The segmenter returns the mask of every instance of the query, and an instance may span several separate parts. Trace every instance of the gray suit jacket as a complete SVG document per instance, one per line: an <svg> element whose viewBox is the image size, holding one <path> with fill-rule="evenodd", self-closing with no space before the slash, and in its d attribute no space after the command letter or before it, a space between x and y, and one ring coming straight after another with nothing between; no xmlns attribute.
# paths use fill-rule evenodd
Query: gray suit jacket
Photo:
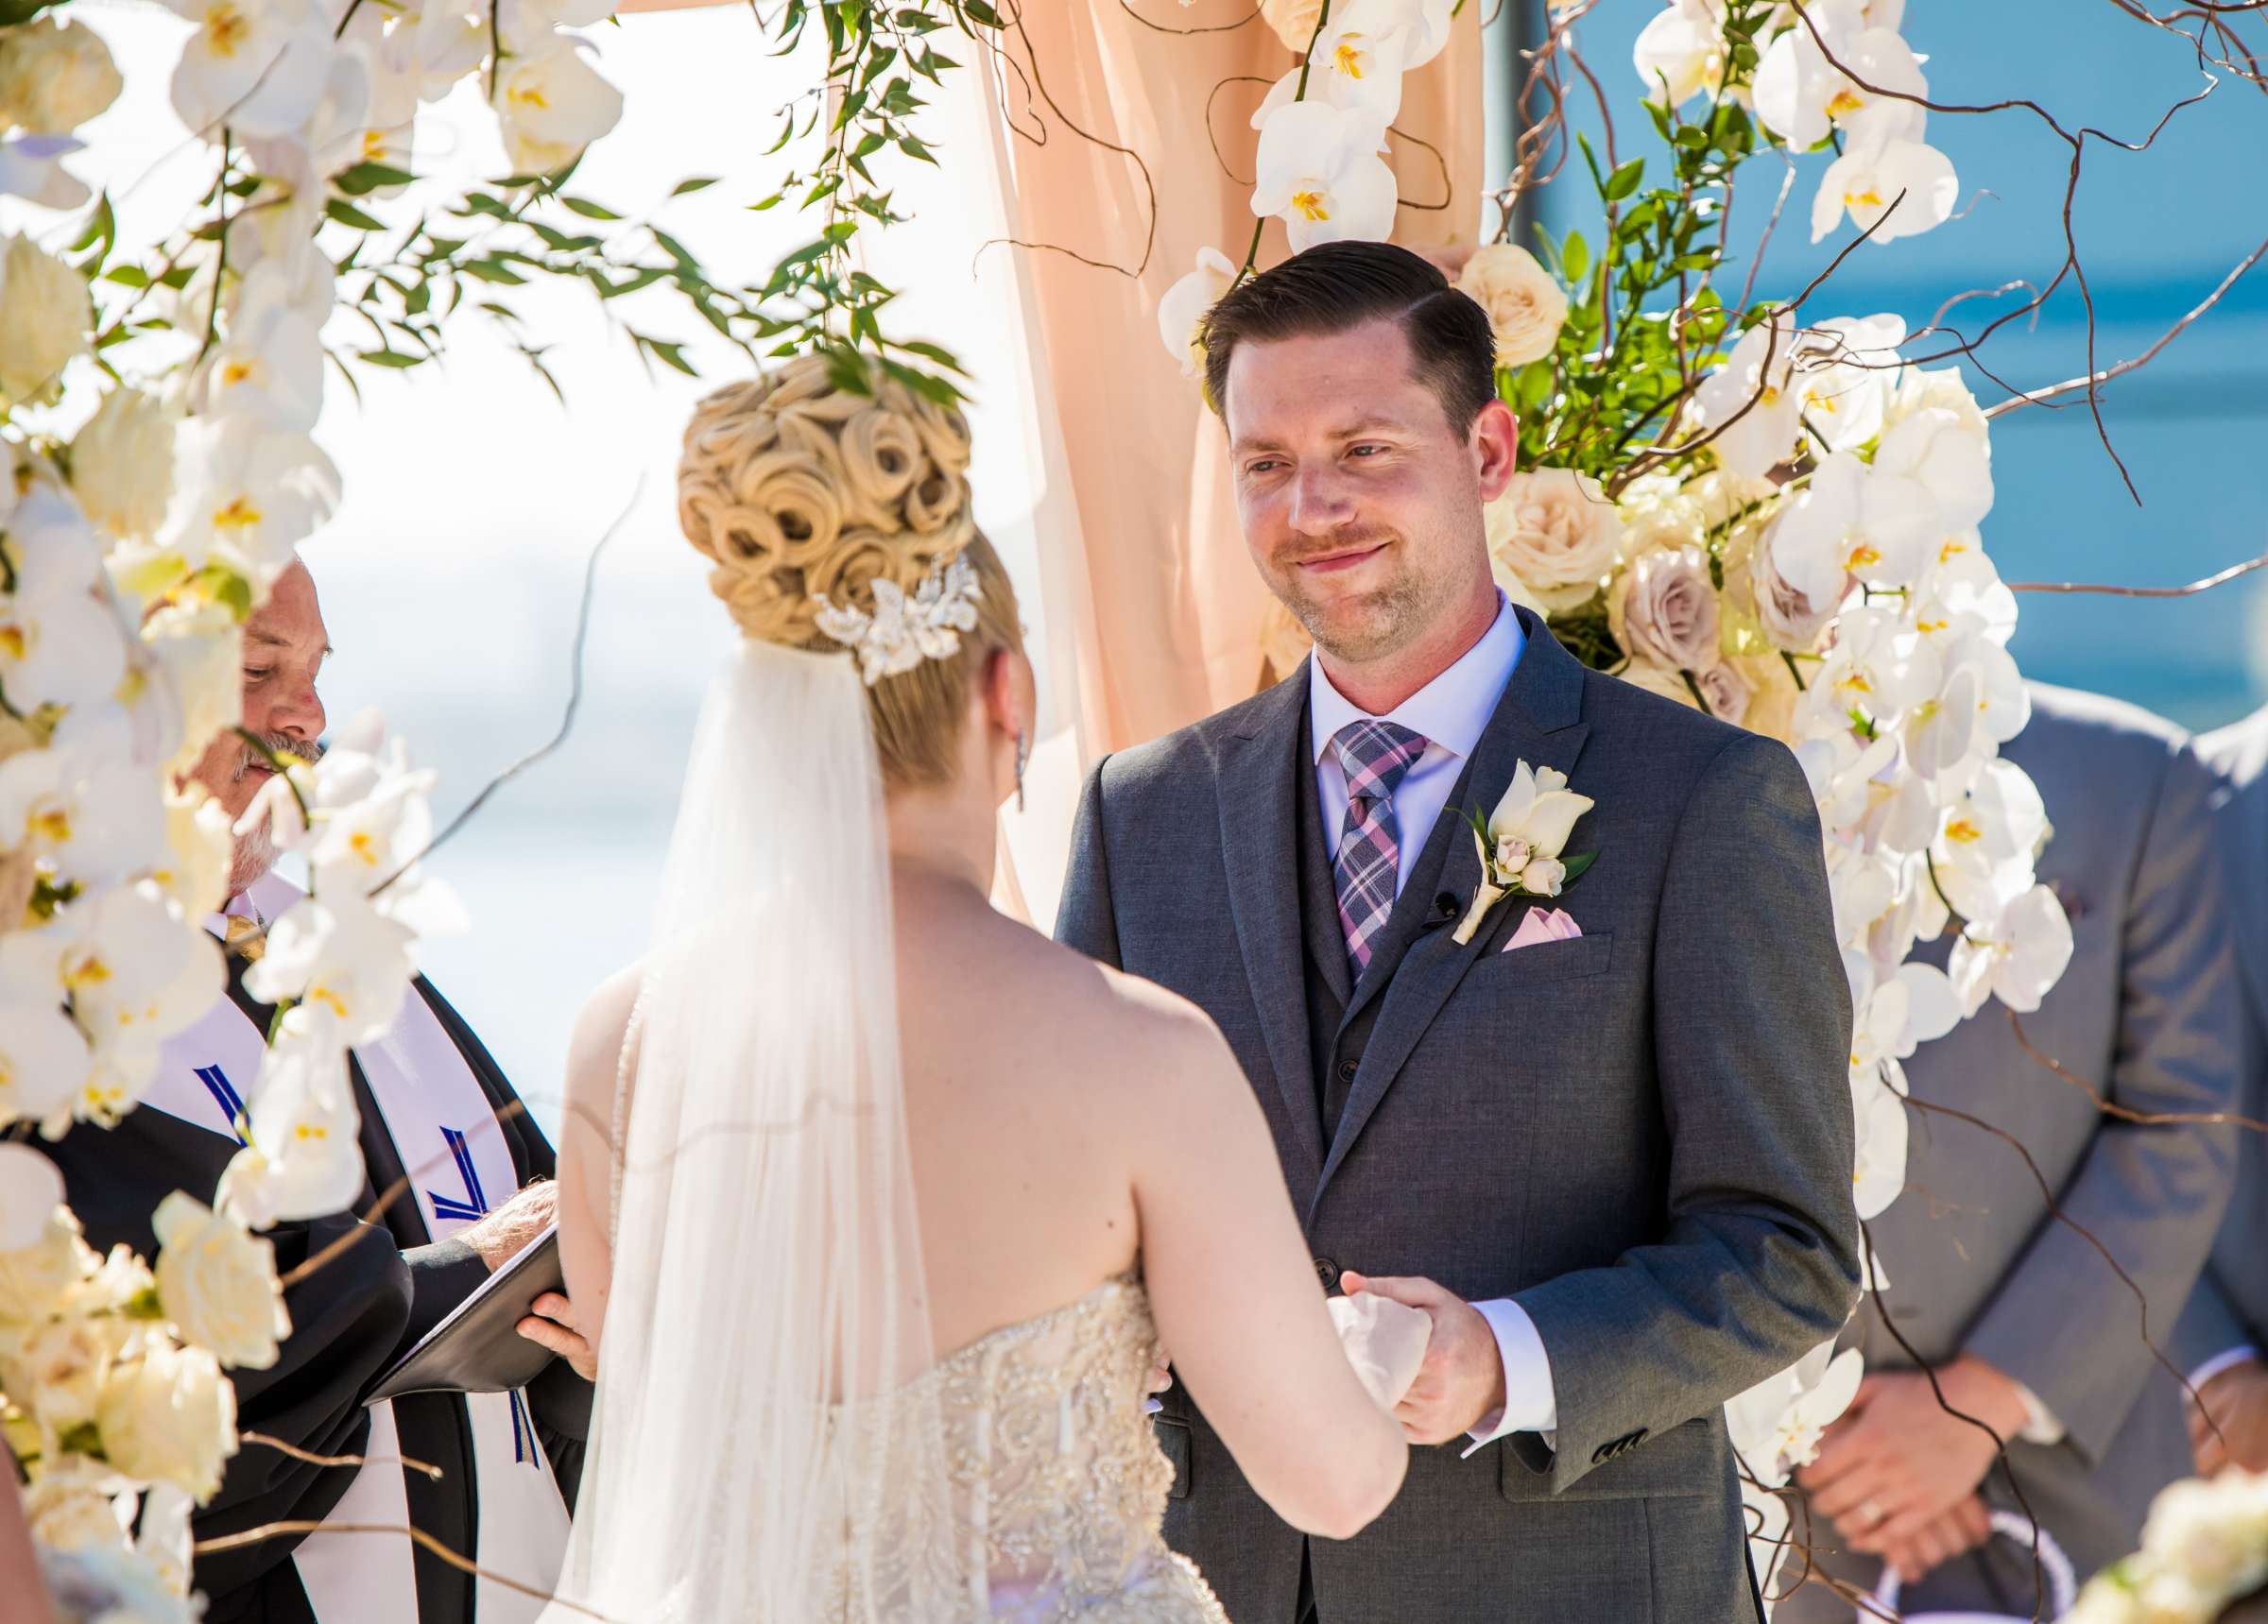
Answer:
<svg viewBox="0 0 2268 1624"><path fill-rule="evenodd" d="M2008 1462L2033 1512L2087 1575L2133 1550L2154 1493L2191 1471L2180 1383L2151 1351L2172 1349L2174 1323L2205 1259L2228 1196L2232 1153L2227 1128L2137 1123L2101 1113L2084 1091L2025 1052L2006 1008L1995 1001L1906 1064L1913 1098L1969 1114L2020 1141L2066 1217L2098 1239L2138 1286L2149 1308L2146 1343L2141 1304L2085 1237L2056 1219L2021 1153L1985 1128L1923 1108L1912 1110L1906 1193L1867 1226L1890 1286L1864 1307L1847 1335L1873 1369L1914 1367L1883 1318L1933 1365L1970 1352L2028 1387L2067 1431L2057 1445L2012 1444ZM2214 783L2177 729L2140 709L2096 696L2034 685L2032 722L2003 752L2037 783L2054 830L2038 867L2071 916L2075 953L2038 1011L2020 1017L2022 1037L2124 1109L2148 1115L2227 1110L2235 1085L2237 996L2209 806ZM2030 1614L2036 1587L2028 1562L2002 1543L1908 1589L1904 1609ZM1813 1529L1818 1563L1830 1572L1871 1588L1878 1564L1842 1552L1831 1526ZM1782 1624L1851 1617L1850 1607L1810 1588L1778 1613ZM1997 1468L1984 1490L1994 1506L2019 1509ZM1942 966L1950 943L1939 941L1920 955Z"/></svg>
<svg viewBox="0 0 2268 1624"><path fill-rule="evenodd" d="M1556 1446L1525 1433L1463 1460L1461 1444L1415 1452L1400 1498L1356 1540L1312 1546L1313 1588L1325 1624L1491 1618L1523 1624L1717 1624L1755 1615L1722 1403L1836 1332L1857 1295L1852 1130L1846 1069L1851 1010L1834 943L1815 809L1787 750L1583 668L1524 610L1525 652L1449 807L1423 845L1380 949L1319 1055L1310 1023L1310 959L1344 951L1303 939L1299 797L1313 801L1307 673L1193 727L1103 761L1086 787L1057 932L1060 940L1189 997L1217 1021L1253 1083L1321 1273L1427 1274L1469 1300L1512 1295L1532 1317L1549 1357L1557 1407ZM1160 1418L1160 1442L1178 1468L1166 1533L1201 1565L1238 1624L1293 1624L1305 1542L1260 1501L1178 1387ZM1599 858L1563 900L1582 937L1500 954L1526 907L1507 901L1463 948L1452 928L1481 876L1461 809L1491 807L1521 760L1563 770L1595 803L1569 846Z"/></svg>
<svg viewBox="0 0 2268 1624"><path fill-rule="evenodd" d="M2218 811L2237 940L2244 1044L2242 1113L2256 1120L2268 1119L2268 708L2200 741L2198 753L2225 778ZM2235 1133L2238 1161L2235 1193L2210 1261L2184 1315L2178 1339L2181 1359L2191 1369L2225 1351L2246 1343L2268 1351L2268 1137L2249 1129Z"/></svg>

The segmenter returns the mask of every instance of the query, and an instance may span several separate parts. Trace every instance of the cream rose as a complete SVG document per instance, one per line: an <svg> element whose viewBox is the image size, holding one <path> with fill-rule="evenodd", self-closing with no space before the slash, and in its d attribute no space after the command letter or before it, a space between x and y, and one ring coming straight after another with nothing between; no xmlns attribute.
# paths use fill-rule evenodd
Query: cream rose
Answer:
<svg viewBox="0 0 2268 1624"><path fill-rule="evenodd" d="M55 1550L128 1549L130 1514L122 1518L115 1496L129 1485L102 1462L81 1455L65 1455L44 1467L24 1491L25 1514L36 1542Z"/></svg>
<svg viewBox="0 0 2268 1624"><path fill-rule="evenodd" d="M86 514L118 539L147 539L163 521L173 492L176 430L180 413L155 398L126 385L113 387L70 446L71 486Z"/></svg>
<svg viewBox="0 0 2268 1624"><path fill-rule="evenodd" d="M212 1353L155 1342L139 1357L114 1365L103 1387L96 1411L106 1457L122 1472L135 1479L176 1482L203 1502L218 1488L222 1464L236 1449L234 1392Z"/></svg>
<svg viewBox="0 0 2268 1624"><path fill-rule="evenodd" d="M1787 663L1778 651L1728 660L1726 665L1739 674L1750 690L1748 709L1740 725L1751 730L1793 744L1795 740L1795 710L1801 692Z"/></svg>
<svg viewBox="0 0 2268 1624"><path fill-rule="evenodd" d="M1777 567L1773 551L1779 530L1777 520L1759 543L1750 564L1750 577L1758 620L1764 633L1776 647L1796 654L1815 652L1822 635L1840 606L1836 602L1814 605L1804 592L1789 583Z"/></svg>
<svg viewBox="0 0 2268 1624"><path fill-rule="evenodd" d="M84 1243L77 1222L66 1208L54 1210L37 1242L31 1246L0 1254L0 1326L27 1325L45 1318L65 1307L78 1284L97 1266L95 1256Z"/></svg>
<svg viewBox="0 0 2268 1624"><path fill-rule="evenodd" d="M0 256L0 394L9 404L44 403L60 396L63 366L89 347L93 310L86 282L70 266L41 249L28 236L10 234Z"/></svg>
<svg viewBox="0 0 2268 1624"><path fill-rule="evenodd" d="M250 1233L237 1219L215 1212L178 1189L159 1204L152 1227L161 1248L154 1272L160 1303L185 1341L212 1351L223 1364L234 1368L266 1369L276 1363L280 1340L289 1335L290 1325L276 1274L272 1243Z"/></svg>
<svg viewBox="0 0 2268 1624"><path fill-rule="evenodd" d="M1540 469L1515 475L1505 491L1486 511L1491 553L1552 611L1572 608L1593 595L1613 566L1622 536L1620 517L1593 479L1567 469Z"/></svg>
<svg viewBox="0 0 2268 1624"><path fill-rule="evenodd" d="M1521 883L1525 891L1534 895L1555 897L1562 892L1566 871L1565 865L1559 859L1539 857L1530 860L1521 871Z"/></svg>
<svg viewBox="0 0 2268 1624"><path fill-rule="evenodd" d="M63 137L101 113L113 103L123 88L123 80L102 39L91 28L43 14L23 25L0 30L0 124L12 122L35 134Z"/></svg>
<svg viewBox="0 0 2268 1624"><path fill-rule="evenodd" d="M1712 716L1735 726L1747 726L1754 695L1746 676L1730 662L1723 661L1696 674L1694 679Z"/></svg>
<svg viewBox="0 0 2268 1624"><path fill-rule="evenodd" d="M1710 579L1707 557L1697 546L1646 554L1624 573L1610 602L1610 632L1629 654L1673 670L1702 672L1719 663L1720 614L1717 594Z"/></svg>
<svg viewBox="0 0 2268 1624"><path fill-rule="evenodd" d="M1530 252L1509 244L1490 244L1476 249L1457 279L1456 286L1478 303L1487 315L1495 338L1497 366L1512 368L1551 355L1570 310L1567 294Z"/></svg>
<svg viewBox="0 0 2268 1624"><path fill-rule="evenodd" d="M0 1387L51 1436L59 1436L94 1418L102 1383L117 1352L124 1323L113 1318L67 1317L46 1323L26 1333L11 1353L0 1361Z"/></svg>

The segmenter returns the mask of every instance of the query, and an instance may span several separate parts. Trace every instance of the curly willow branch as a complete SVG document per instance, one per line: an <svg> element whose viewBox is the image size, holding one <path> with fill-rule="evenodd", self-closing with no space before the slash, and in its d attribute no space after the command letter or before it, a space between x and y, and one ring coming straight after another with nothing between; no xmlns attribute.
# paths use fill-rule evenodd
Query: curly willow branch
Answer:
<svg viewBox="0 0 2268 1624"><path fill-rule="evenodd" d="M619 1624L607 1615L527 1584L467 1559L429 1533L411 1525L335 1524L306 1520L279 1520L233 1534L199 1541L191 1547L194 1556L216 1554L288 1535L329 1534L378 1534L404 1537L457 1571L496 1584L535 1600L549 1603L609 1624Z"/></svg>
<svg viewBox="0 0 2268 1624"><path fill-rule="evenodd" d="M436 1481L446 1476L441 1467L405 1456L324 1455L306 1450L281 1439L256 1431L245 1431L238 1435L241 1444L271 1448L294 1460L322 1467L360 1467L366 1465L398 1465L420 1473Z"/></svg>

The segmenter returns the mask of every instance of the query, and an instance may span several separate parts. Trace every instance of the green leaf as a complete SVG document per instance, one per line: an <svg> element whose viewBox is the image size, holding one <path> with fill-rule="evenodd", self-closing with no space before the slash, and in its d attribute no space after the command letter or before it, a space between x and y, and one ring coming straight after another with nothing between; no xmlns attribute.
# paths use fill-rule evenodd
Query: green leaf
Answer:
<svg viewBox="0 0 2268 1624"><path fill-rule="evenodd" d="M487 259L467 262L458 269L483 282L500 285L524 285L526 280L493 256Z"/></svg>
<svg viewBox="0 0 2268 1624"><path fill-rule="evenodd" d="M1604 189L1606 199L1610 202L1618 201L1634 194L1642 177L1645 161L1641 158L1634 158L1617 167L1607 180Z"/></svg>
<svg viewBox="0 0 2268 1624"><path fill-rule="evenodd" d="M594 201L576 197L562 196L559 200L570 211L584 217L603 221L616 221L623 217Z"/></svg>
<svg viewBox="0 0 2268 1624"><path fill-rule="evenodd" d="M687 376L698 377L697 371L684 357L679 344L649 339L644 341L644 346L668 366Z"/></svg>
<svg viewBox="0 0 2268 1624"><path fill-rule="evenodd" d="M385 230L384 223L339 198L335 197L326 200L325 213L328 217L341 224L365 231L380 231Z"/></svg>
<svg viewBox="0 0 2268 1624"><path fill-rule="evenodd" d="M102 280L135 289L144 289L150 285L150 277L138 265L123 265L112 267L104 272Z"/></svg>
<svg viewBox="0 0 2268 1624"><path fill-rule="evenodd" d="M961 0L961 9L967 16L983 25L996 28L1003 27L1002 19L995 9L984 0Z"/></svg>
<svg viewBox="0 0 2268 1624"><path fill-rule="evenodd" d="M1588 244L1580 232L1571 231L1565 240L1561 251L1561 269L1565 280L1571 283L1580 283L1588 274L1590 263Z"/></svg>
<svg viewBox="0 0 2268 1624"><path fill-rule="evenodd" d="M679 181L672 190L669 196L673 197L696 193L716 183L718 177L694 177Z"/></svg>
<svg viewBox="0 0 2268 1624"><path fill-rule="evenodd" d="M1594 851L1565 857L1561 860L1565 870L1561 885L1572 884L1592 866L1600 854Z"/></svg>
<svg viewBox="0 0 2268 1624"><path fill-rule="evenodd" d="M404 353L388 349L358 351L355 358L369 365L398 369L404 369L421 364L425 357Z"/></svg>
<svg viewBox="0 0 2268 1624"><path fill-rule="evenodd" d="M373 162L365 162L353 165L333 178L332 184L340 192L351 197L363 196L382 186L403 185L410 183L415 178L410 172Z"/></svg>

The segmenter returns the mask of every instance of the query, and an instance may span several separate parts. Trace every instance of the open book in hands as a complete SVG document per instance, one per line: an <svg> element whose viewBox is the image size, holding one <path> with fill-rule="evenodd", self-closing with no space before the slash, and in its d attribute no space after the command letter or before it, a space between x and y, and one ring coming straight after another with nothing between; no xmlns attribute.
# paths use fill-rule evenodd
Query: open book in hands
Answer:
<svg viewBox="0 0 2268 1624"><path fill-rule="evenodd" d="M1382 1409L1392 1411L1415 1382L1430 1341L1432 1319L1422 1310L1368 1291L1330 1298L1328 1307L1351 1365L1367 1392Z"/></svg>

